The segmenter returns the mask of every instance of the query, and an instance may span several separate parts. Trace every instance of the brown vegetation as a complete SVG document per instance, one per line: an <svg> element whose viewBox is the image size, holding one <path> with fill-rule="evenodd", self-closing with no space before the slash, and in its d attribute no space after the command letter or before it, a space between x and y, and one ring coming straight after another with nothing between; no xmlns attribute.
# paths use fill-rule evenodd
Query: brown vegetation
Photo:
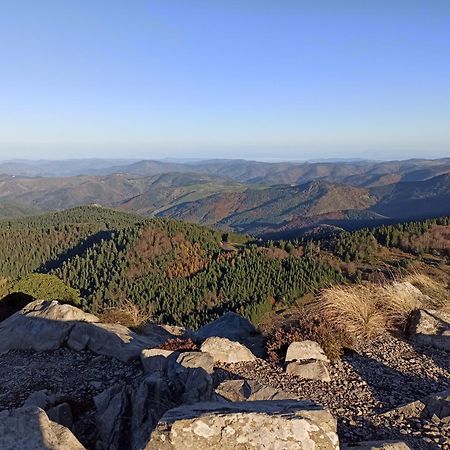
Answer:
<svg viewBox="0 0 450 450"><path fill-rule="evenodd" d="M103 309L97 314L101 322L106 323L113 323L118 324L135 329L139 328L150 321L152 312L150 307L146 308L142 308L131 301L127 299L121 299L115 306Z"/></svg>
<svg viewBox="0 0 450 450"><path fill-rule="evenodd" d="M268 356L273 362L279 362L284 359L288 347L293 341L312 340L318 342L330 359L336 359L340 357L344 348L352 347L352 343L348 338L335 324L327 321L321 314L316 311L314 307L309 306L302 309L296 309L293 313L288 316L276 316L272 315L260 328L263 333L267 338L266 348Z"/></svg>
<svg viewBox="0 0 450 450"><path fill-rule="evenodd" d="M183 339L185 338L174 338L168 340L158 348L166 350L182 352L193 351L199 351L199 346L195 343L189 338Z"/></svg>

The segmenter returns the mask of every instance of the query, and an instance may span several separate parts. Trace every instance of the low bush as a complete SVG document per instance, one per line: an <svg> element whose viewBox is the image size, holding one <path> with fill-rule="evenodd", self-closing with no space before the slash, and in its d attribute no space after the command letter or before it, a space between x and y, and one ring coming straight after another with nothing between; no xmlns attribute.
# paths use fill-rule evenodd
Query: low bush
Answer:
<svg viewBox="0 0 450 450"><path fill-rule="evenodd" d="M311 340L315 341L319 344L330 359L336 359L340 357L344 349L352 346L352 342L348 338L340 329L333 324L328 322L315 307L309 306L300 310L294 310L289 316L281 317L274 321L272 327L267 327L263 332L267 339L266 344L267 355L272 362L279 362L284 360L288 346L295 341Z"/></svg>
<svg viewBox="0 0 450 450"><path fill-rule="evenodd" d="M193 351L199 351L199 346L189 338L184 339L182 338L174 338L168 340L158 348L166 350L182 352Z"/></svg>

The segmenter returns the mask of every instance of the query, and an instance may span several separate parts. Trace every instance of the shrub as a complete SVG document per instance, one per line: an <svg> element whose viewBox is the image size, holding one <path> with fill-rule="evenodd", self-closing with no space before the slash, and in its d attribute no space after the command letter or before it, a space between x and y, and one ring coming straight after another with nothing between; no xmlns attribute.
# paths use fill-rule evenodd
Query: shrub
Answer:
<svg viewBox="0 0 450 450"><path fill-rule="evenodd" d="M189 338L184 339L182 338L174 338L168 340L158 348L162 349L181 352L194 351L198 351L200 347Z"/></svg>
<svg viewBox="0 0 450 450"><path fill-rule="evenodd" d="M352 346L352 342L348 339L346 335L333 324L328 322L314 307L308 307L302 310L294 310L290 316L275 320L272 328L266 329L264 333L267 339L266 348L269 359L275 362L279 362L284 359L288 347L291 343L296 341L311 340L315 341L319 344L330 359L336 359L341 356L344 348L348 348Z"/></svg>
<svg viewBox="0 0 450 450"><path fill-rule="evenodd" d="M9 288L9 293L20 292L31 296L40 300L57 300L65 303L69 303L77 306L81 304L81 300L79 291L74 289L67 285L60 279L54 275L42 274L30 274L20 279Z"/></svg>

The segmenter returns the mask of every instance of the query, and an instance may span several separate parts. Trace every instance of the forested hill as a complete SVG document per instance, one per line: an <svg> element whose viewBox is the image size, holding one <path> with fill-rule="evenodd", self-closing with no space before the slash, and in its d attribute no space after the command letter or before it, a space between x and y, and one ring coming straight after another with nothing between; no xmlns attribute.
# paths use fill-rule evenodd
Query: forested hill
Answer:
<svg viewBox="0 0 450 450"><path fill-rule="evenodd" d="M204 227L175 221L171 219L150 219L97 207L83 207L56 213L28 218L0 221L0 275L5 290L18 279L34 272L55 275L80 293L85 310L97 312L130 301L159 320L196 327L220 315L226 310L235 310L255 320L278 303L290 303L305 294L342 277L340 271L312 255L305 256L299 251L282 258L273 257L271 253L254 245L242 245L243 236L224 236L220 233ZM234 242L221 242L225 239Z"/></svg>
<svg viewBox="0 0 450 450"><path fill-rule="evenodd" d="M302 300L304 296L332 283L389 275L400 269L434 271L443 279L449 279L450 237L450 221L449 217L351 232L342 232L321 241L314 239L251 243L245 236L221 233L205 227L167 219L149 218L92 206L39 216L0 221L0 297L8 292L47 293L53 289L70 299L81 298L82 306L88 311L99 312L129 304L136 305L141 312L163 322L197 327L219 316L227 310L234 310L256 322L268 311L286 307Z"/></svg>

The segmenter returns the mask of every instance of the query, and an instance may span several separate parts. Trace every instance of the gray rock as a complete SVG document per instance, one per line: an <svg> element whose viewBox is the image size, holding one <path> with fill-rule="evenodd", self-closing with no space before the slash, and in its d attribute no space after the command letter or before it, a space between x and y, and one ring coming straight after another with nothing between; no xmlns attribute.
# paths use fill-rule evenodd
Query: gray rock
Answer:
<svg viewBox="0 0 450 450"><path fill-rule="evenodd" d="M156 372L163 374L167 374L168 365L170 359L176 359L180 353L156 348L154 349L145 349L141 351L140 357L144 370L144 372L148 374Z"/></svg>
<svg viewBox="0 0 450 450"><path fill-rule="evenodd" d="M12 410L7 410L0 412L0 448L7 450L19 449L22 450L84 450L84 448L72 433L65 427L57 423L50 420L42 409L35 407L25 407Z"/></svg>
<svg viewBox="0 0 450 450"><path fill-rule="evenodd" d="M421 418L432 419L434 416L440 420L450 418L450 390L446 390L438 393L431 394L419 400L417 400L388 411L382 415L387 416L402 416L410 418Z"/></svg>
<svg viewBox="0 0 450 450"><path fill-rule="evenodd" d="M412 314L408 328L408 332L411 339L421 345L430 346L439 349L450 351L450 314L435 310L428 309L426 310L417 310Z"/></svg>
<svg viewBox="0 0 450 450"><path fill-rule="evenodd" d="M268 401L227 403L205 402L182 406L168 411L160 420L145 448L147 450L185 450L189 449L204 450L220 450L225 449L244 450L248 449L297 450L307 449L336 450L339 446L336 430L336 422L329 412L308 402L286 400L282 401Z"/></svg>
<svg viewBox="0 0 450 450"><path fill-rule="evenodd" d="M70 332L77 321L88 322L97 322L98 318L91 314L85 313L81 310L72 306L64 304L60 304L55 301L46 301L38 300L30 303L21 310L11 316L0 323L0 354L12 350L26 350L45 351L59 349L67 339Z"/></svg>
<svg viewBox="0 0 450 450"><path fill-rule="evenodd" d="M223 382L217 387L215 391L217 394L230 401L237 402L249 400L249 401L264 400L278 400L295 399L295 395L284 392L285 391L278 390L268 386L264 386L257 382L252 380L229 380Z"/></svg>
<svg viewBox="0 0 450 450"><path fill-rule="evenodd" d="M355 444L348 445L344 444L341 448L343 450L349 450L353 449L360 450L412 450L405 442L399 441L366 441Z"/></svg>
<svg viewBox="0 0 450 450"><path fill-rule="evenodd" d="M155 373L145 378L133 393L132 398L131 422L130 426L131 432L131 448L136 450L144 448L149 439L152 432L156 426L158 421L165 412L178 404L179 398L177 398L176 392L172 391L167 380Z"/></svg>
<svg viewBox="0 0 450 450"><path fill-rule="evenodd" d="M251 335L256 332L255 327L246 319L233 312L228 312L218 319L204 326L197 330L196 335L202 339L206 339L210 337L222 337L238 341Z"/></svg>
<svg viewBox="0 0 450 450"><path fill-rule="evenodd" d="M96 420L97 428L102 446L101 448L105 450L119 450L128 446L128 441L127 434L129 412L131 408L130 403L129 393L127 389L118 385L110 388L95 397L94 400L96 407Z"/></svg>
<svg viewBox="0 0 450 450"><path fill-rule="evenodd" d="M330 382L331 380L328 369L325 364L321 361L310 360L305 362L296 362L298 361L291 362L287 365L286 370L287 373L298 377L303 379L312 380L317 380L325 382Z"/></svg>
<svg viewBox="0 0 450 450"><path fill-rule="evenodd" d="M69 429L72 429L73 423L73 418L71 408L68 403L62 403L48 410L47 414L49 419Z"/></svg>
<svg viewBox="0 0 450 450"><path fill-rule="evenodd" d="M177 357L176 362L182 366L188 368L203 368L207 373L211 374L214 370L214 359L209 353L201 351L203 352L183 352Z"/></svg>
<svg viewBox="0 0 450 450"><path fill-rule="evenodd" d="M98 354L113 357L124 362L129 362L140 357L142 349L155 347L157 343L149 338L138 335L122 325L116 324L86 323L79 322L75 324L71 330L68 338L67 345L71 348L77 351L88 349Z"/></svg>
<svg viewBox="0 0 450 450"><path fill-rule="evenodd" d="M150 322L140 328L139 333L155 340L159 340L161 345L170 339L179 338L196 340L196 335L191 329L177 326L165 325L158 324Z"/></svg>
<svg viewBox="0 0 450 450"><path fill-rule="evenodd" d="M54 404L57 400L56 396L47 390L40 390L42 391L37 391L31 394L25 401L23 405L25 407L37 407L46 410Z"/></svg>
<svg viewBox="0 0 450 450"><path fill-rule="evenodd" d="M289 346L287 350L285 361L288 362L295 361L314 360L326 362L328 363L329 361L323 350L317 342L309 340L297 342L292 342Z"/></svg>
<svg viewBox="0 0 450 450"><path fill-rule="evenodd" d="M232 363L252 361L256 360L255 355L246 347L242 343L231 341L227 338L215 337L210 337L201 345L201 351L209 353L213 358L215 362Z"/></svg>
<svg viewBox="0 0 450 450"><path fill-rule="evenodd" d="M450 389L439 393L432 394L421 400L426 405L425 414L430 418L434 416L438 417L440 419L444 419L450 417Z"/></svg>

